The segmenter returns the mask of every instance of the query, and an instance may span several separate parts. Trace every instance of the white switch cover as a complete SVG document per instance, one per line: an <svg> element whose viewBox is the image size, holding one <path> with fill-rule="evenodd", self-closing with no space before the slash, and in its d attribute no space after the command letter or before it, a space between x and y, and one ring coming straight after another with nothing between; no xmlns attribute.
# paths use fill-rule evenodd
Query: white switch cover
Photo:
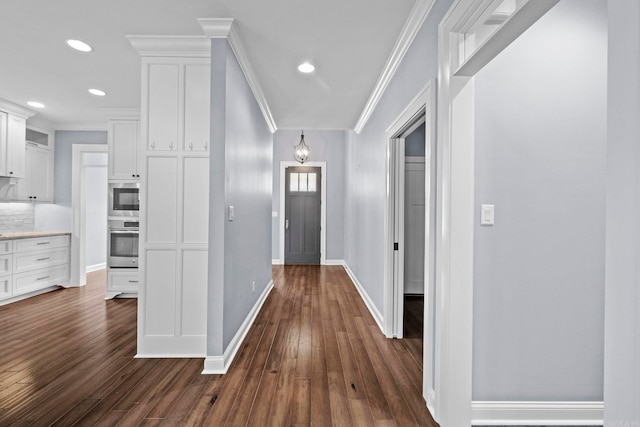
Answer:
<svg viewBox="0 0 640 427"><path fill-rule="evenodd" d="M494 205L481 205L481 225L494 225Z"/></svg>
<svg viewBox="0 0 640 427"><path fill-rule="evenodd" d="M278 217L278 212L276 211L272 211L272 217Z"/></svg>
<svg viewBox="0 0 640 427"><path fill-rule="evenodd" d="M233 221L234 219L234 208L233 206L229 206L228 209L228 219L229 221Z"/></svg>

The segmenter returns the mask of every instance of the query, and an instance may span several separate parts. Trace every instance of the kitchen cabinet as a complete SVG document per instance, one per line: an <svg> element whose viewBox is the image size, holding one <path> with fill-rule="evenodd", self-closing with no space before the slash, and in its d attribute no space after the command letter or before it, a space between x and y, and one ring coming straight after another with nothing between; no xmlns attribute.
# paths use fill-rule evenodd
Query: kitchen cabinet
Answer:
<svg viewBox="0 0 640 427"><path fill-rule="evenodd" d="M26 148L25 177L19 180L14 189L14 193L13 200L20 201L43 202L53 202L53 155L52 151L33 142L27 142Z"/></svg>
<svg viewBox="0 0 640 427"><path fill-rule="evenodd" d="M0 112L0 176L15 178L23 178L25 175L25 150L26 128L26 119L6 112Z"/></svg>
<svg viewBox="0 0 640 427"><path fill-rule="evenodd" d="M30 293L43 290L54 286L68 283L70 267L70 236L66 234L49 236L22 238L11 240L0 240L0 300L17 299L22 296L26 296Z"/></svg>
<svg viewBox="0 0 640 427"><path fill-rule="evenodd" d="M109 120L108 131L109 180L139 180L140 176L138 165L139 135L139 120Z"/></svg>
<svg viewBox="0 0 640 427"><path fill-rule="evenodd" d="M107 273L107 286L105 299L111 299L122 294L137 294L139 281L138 276L138 269L128 269L109 269Z"/></svg>

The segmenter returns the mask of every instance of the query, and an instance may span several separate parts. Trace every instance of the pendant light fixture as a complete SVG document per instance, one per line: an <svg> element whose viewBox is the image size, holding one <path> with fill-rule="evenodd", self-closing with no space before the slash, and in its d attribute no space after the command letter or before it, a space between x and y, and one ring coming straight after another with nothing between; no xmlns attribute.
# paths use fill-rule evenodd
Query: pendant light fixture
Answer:
<svg viewBox="0 0 640 427"><path fill-rule="evenodd" d="M304 131L301 131L301 137L300 142L294 146L294 156L295 160L303 164L309 160L310 154L310 147L305 143L304 138Z"/></svg>

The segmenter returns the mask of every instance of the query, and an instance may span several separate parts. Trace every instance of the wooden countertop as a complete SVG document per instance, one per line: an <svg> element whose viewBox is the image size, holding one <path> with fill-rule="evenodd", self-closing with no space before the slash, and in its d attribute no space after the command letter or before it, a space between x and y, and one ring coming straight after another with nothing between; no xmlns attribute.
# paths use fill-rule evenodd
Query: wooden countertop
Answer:
<svg viewBox="0 0 640 427"><path fill-rule="evenodd" d="M30 238L45 237L66 235L70 235L70 232L43 232L41 231L37 232L26 232L8 233L4 233L0 234L0 241L5 240L13 240Z"/></svg>

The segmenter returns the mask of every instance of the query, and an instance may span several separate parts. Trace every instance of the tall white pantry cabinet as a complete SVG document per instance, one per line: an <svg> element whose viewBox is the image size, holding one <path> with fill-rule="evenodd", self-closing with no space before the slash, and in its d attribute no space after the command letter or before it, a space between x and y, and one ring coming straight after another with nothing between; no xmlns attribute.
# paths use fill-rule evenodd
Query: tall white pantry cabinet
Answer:
<svg viewBox="0 0 640 427"><path fill-rule="evenodd" d="M201 357L206 355L208 240L210 74L210 41L205 38L193 39L194 44L183 38L178 40L178 49L170 38L152 39L138 37L129 39L142 56L141 162L140 221L140 287L138 305L138 357Z"/></svg>

